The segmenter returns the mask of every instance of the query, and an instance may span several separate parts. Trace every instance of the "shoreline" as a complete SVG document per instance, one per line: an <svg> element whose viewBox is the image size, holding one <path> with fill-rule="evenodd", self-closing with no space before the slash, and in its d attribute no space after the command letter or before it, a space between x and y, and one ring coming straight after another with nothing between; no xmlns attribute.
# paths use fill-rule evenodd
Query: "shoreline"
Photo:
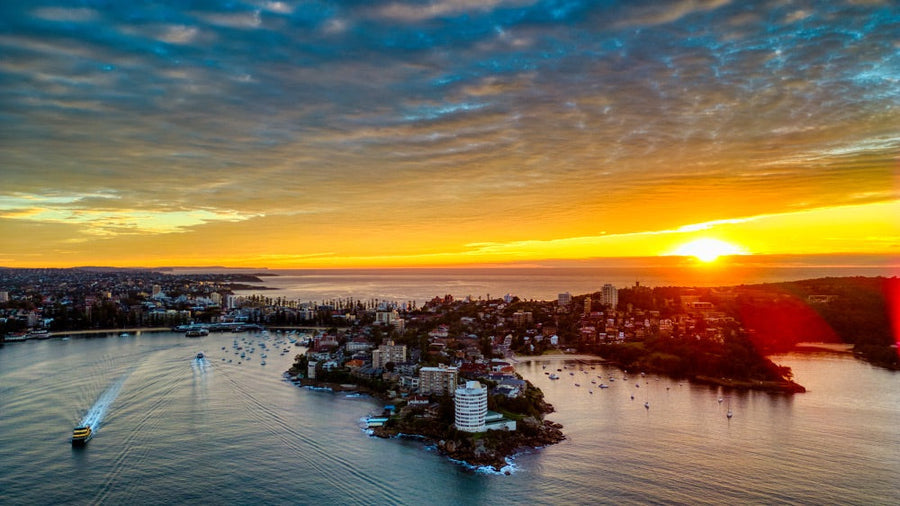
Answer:
<svg viewBox="0 0 900 506"><path fill-rule="evenodd" d="M455 436L449 438L436 434L424 434L403 426L390 428L382 426L366 428L366 433L373 437L388 439L402 438L422 441L426 447L433 447L442 455L476 472L490 468L496 473L510 475L511 460L519 453L536 450L566 440L561 424L541 418L525 417L517 422L517 429L513 431L487 431L483 433L467 433L454 431ZM284 377L295 386L314 391L322 391L334 394L346 394L351 393L368 396L386 402L392 402L396 400L360 385L323 382L291 376L286 370ZM485 445L486 438L494 441L495 447L489 448Z"/></svg>
<svg viewBox="0 0 900 506"><path fill-rule="evenodd" d="M161 332L172 331L171 327L141 327L139 328L105 329L90 329L66 331L59 331L49 332L49 336L52 338L57 337L76 336L80 336L98 334L111 334L151 332Z"/></svg>
<svg viewBox="0 0 900 506"><path fill-rule="evenodd" d="M806 388L796 382L785 380L768 380L717 378L701 375L683 378L679 378L662 371L650 368L643 371L647 373L655 374L676 380L683 379L695 384L719 386L732 389L749 391L751 390L785 394L806 393ZM553 354L551 355L543 355L515 357L514 361L520 361L549 362L551 358L561 357L568 360L583 361L589 361L617 367L623 371L627 370L620 363L606 359L600 356L587 354L565 355ZM800 353L805 353L811 351L832 351L836 353L842 353L839 351L831 350L827 348L816 348L810 345L809 349L791 350ZM811 345L817 343L805 343Z"/></svg>

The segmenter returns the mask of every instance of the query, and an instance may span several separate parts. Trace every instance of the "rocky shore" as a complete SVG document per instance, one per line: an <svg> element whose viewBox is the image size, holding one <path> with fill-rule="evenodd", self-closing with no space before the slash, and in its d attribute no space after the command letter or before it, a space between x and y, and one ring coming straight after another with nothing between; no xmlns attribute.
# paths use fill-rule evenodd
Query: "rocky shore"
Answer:
<svg viewBox="0 0 900 506"><path fill-rule="evenodd" d="M561 425L551 421L529 417L518 421L516 431L499 430L476 434L456 432L453 437L440 439L420 434L410 434L398 428L378 427L373 429L373 435L384 438L405 437L413 437L424 440L428 444L433 444L441 454L474 467L489 467L500 473L509 463L508 458L523 450L538 448L558 443L566 439Z"/></svg>
<svg viewBox="0 0 900 506"><path fill-rule="evenodd" d="M534 416L521 417L516 423L516 430L496 430L472 434L456 430L453 426L440 420L414 416L394 417L388 425L371 428L372 435L382 438L407 438L421 440L427 445L434 446L440 454L473 467L489 467L500 473L509 463L507 459L524 450L538 448L558 443L566 439L560 424ZM361 385L323 382L307 379L294 378L289 380L298 386L344 393L352 392L369 395L386 402L397 401ZM553 407L541 398L537 404L543 414L553 412ZM291 378L290 373L286 372L284 377Z"/></svg>

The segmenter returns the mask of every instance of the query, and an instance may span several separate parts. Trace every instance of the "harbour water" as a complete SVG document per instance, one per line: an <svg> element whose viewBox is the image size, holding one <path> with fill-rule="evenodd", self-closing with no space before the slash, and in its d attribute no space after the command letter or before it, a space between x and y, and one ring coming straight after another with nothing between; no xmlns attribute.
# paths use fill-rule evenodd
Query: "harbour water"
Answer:
<svg viewBox="0 0 900 506"><path fill-rule="evenodd" d="M0 498L2 504L434 504L625 504L632 503L745 504L900 504L900 376L840 354L793 354L774 357L776 362L789 366L809 392L792 396L752 392L729 392L630 371L626 382L623 372L581 356L532 360L519 356L518 371L542 389L557 411L547 417L564 425L568 439L558 445L526 452L513 459L510 476L476 471L444 458L417 441L383 440L365 435L359 420L382 404L374 399L301 389L283 380L282 374L301 347L281 355L285 338L276 334L214 334L193 340L176 333L139 333L131 336L77 337L8 344L0 349ZM91 415L96 436L81 450L68 444L72 428ZM236 338L257 349L238 365L232 342ZM550 380L546 373L558 369L561 380ZM260 353L269 354L262 366Z"/></svg>

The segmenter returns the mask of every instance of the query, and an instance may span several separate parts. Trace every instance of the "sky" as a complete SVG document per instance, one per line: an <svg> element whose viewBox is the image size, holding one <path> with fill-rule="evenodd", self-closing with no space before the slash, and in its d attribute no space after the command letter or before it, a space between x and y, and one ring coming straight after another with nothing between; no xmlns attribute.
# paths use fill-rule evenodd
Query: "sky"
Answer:
<svg viewBox="0 0 900 506"><path fill-rule="evenodd" d="M545 260L684 254L686 242L715 239L735 252L759 255L849 253L898 255L900 240L900 3L889 1L620 1L535 0L341 1L195 1L155 2L6 0L0 8L0 266L17 267L213 265L275 267L390 267L525 263Z"/></svg>

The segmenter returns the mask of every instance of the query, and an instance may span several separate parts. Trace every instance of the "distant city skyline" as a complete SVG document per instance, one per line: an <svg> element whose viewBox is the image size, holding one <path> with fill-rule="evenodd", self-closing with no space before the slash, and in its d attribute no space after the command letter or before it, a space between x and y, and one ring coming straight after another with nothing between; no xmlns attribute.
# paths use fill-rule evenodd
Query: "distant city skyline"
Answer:
<svg viewBox="0 0 900 506"><path fill-rule="evenodd" d="M680 254L708 261L727 254L776 255L862 254L895 255L900 251L900 132L900 6L895 2L752 2L680 0L665 2L470 0L317 3L270 1L129 4L48 0L0 5L0 235L4 236L0 266L19 267L220 265L230 267L312 268L458 266Z"/></svg>

